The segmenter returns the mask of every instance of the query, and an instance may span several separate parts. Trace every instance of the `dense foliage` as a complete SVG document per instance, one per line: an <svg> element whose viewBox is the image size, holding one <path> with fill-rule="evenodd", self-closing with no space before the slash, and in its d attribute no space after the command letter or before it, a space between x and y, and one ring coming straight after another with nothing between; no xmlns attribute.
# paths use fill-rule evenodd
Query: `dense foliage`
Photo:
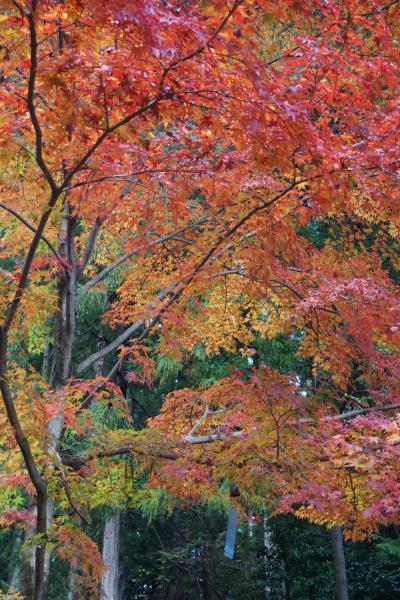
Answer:
<svg viewBox="0 0 400 600"><path fill-rule="evenodd" d="M1 0L0 5L0 295L0 427L0 518L10 570L2 576L27 598L43 600L69 587L70 598L117 598L119 541L143 554L124 581L129 594L178 597L208 597L241 594L241 569L247 568L249 593L297 598L332 594L331 579L318 583L318 574L305 581L289 539L325 536L332 527L335 557L341 554L341 529L347 539L353 599L366 591L356 564L372 579L376 571L366 564L361 541L375 539L370 556L392 556L385 566L380 589L389 595L398 591L396 527L400 520L399 354L400 350L399 235L399 3L380 0L309 0L111 1ZM237 562L217 565L226 510L234 505L242 521ZM343 568L335 558L336 594L344 600ZM174 523L188 538L174 537ZM120 522L129 529L120 541ZM329 552L322 538L321 555Z"/></svg>

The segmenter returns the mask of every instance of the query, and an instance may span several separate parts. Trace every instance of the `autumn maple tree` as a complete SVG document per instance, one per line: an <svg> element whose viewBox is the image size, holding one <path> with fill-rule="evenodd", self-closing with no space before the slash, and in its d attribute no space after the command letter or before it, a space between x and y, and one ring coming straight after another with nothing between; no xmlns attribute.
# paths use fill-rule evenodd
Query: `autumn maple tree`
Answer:
<svg viewBox="0 0 400 600"><path fill-rule="evenodd" d="M93 595L102 569L97 548L79 525L96 505L132 500L122 483L108 489L106 470L122 480L123 464L117 457L132 454L138 477L148 476L148 487L168 490L169 502L204 501L211 497L228 498L230 483L241 490L237 505L295 512L316 522L343 526L355 539L399 520L398 358L400 337L396 239L399 231L398 165L399 4L382 0L200 1L99 1L3 0L0 5L1 36L0 139L1 183L1 312L0 385L3 397L1 442L2 524L26 521L27 546L34 549L32 598L46 598L50 552L54 548L80 572ZM299 354L310 362L317 386L305 395L299 394L293 378L261 366L250 374L239 371L205 389L182 389L171 394L146 430L134 431L128 417L123 381L152 384L155 353L183 362L200 346L210 358L224 350L251 356L255 336L272 337L281 332L297 338ZM77 353L84 304L98 291L103 324L113 336ZM325 219L331 220L333 233L322 247L311 243L304 230ZM124 423L117 429L96 418L95 406L110 406Z"/></svg>

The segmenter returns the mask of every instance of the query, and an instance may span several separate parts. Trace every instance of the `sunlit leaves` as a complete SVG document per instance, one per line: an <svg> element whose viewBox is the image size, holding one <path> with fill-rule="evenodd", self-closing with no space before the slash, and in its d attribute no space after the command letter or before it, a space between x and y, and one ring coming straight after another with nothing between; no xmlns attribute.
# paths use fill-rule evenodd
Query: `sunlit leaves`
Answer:
<svg viewBox="0 0 400 600"><path fill-rule="evenodd" d="M382 418L367 412L374 405L395 404L399 393L399 299L394 274L399 265L397 239L400 223L398 173L398 4L373 0L350 2L252 2L98 1L58 3L42 0L34 20L38 42L38 67L32 72L28 20L31 4L1 3L0 172L1 229L0 252L1 316L2 320L20 281L34 232L50 205L49 179L59 195L29 269L9 338L13 361L7 375L20 421L41 471L47 474L50 494L65 513L71 505L68 489L80 499L78 510L114 503L143 506L148 498L148 516L177 502L226 500L227 481L238 483L247 504L290 510L322 524L344 523L355 537L397 520L398 464L396 412ZM205 361L225 352L238 353L237 363L254 356L255 339L280 335L292 340L315 385L301 394L290 378L262 367L249 374L234 368L230 376L203 389L180 389L170 394L146 431L134 432L123 393L102 375L90 380L73 379L50 391L38 375L40 354L54 341L54 321L62 316L61 284L71 282L70 296L89 293L75 312L85 341L73 348L71 374L75 376L90 344L103 349L123 329L136 323L135 338L108 356L113 372L126 384L151 386L155 377L174 377L197 352ZM0 413L5 520L19 520L22 495L33 493L4 410ZM94 586L99 556L93 544L72 522L60 522L55 535L61 557L80 564L82 575ZM62 420L65 447L55 448L47 427L56 416ZM358 408L368 413L353 421L331 419L336 411ZM97 244L87 266L84 260L92 232ZM75 228L70 247L66 248L66 224ZM309 233L329 221L324 235Z"/></svg>

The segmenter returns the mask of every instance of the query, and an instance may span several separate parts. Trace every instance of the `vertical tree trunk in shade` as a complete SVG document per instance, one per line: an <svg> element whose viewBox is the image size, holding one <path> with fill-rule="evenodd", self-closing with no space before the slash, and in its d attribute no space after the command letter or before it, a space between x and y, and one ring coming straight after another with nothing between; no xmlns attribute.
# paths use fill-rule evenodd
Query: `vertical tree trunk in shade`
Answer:
<svg viewBox="0 0 400 600"><path fill-rule="evenodd" d="M335 574L336 596L336 600L348 600L348 588L343 539L341 527L335 525L332 529L331 534L333 561Z"/></svg>
<svg viewBox="0 0 400 600"><path fill-rule="evenodd" d="M78 600L81 596L79 589L77 578L78 572L76 566L71 566L70 568L68 580L68 593L67 600Z"/></svg>
<svg viewBox="0 0 400 600"><path fill-rule="evenodd" d="M114 509L110 516L106 520L103 537L103 544L102 559L106 567L101 579L101 587L100 600L119 600L119 581L120 571L119 567L120 533L120 510Z"/></svg>
<svg viewBox="0 0 400 600"><path fill-rule="evenodd" d="M75 304L77 268L75 249L76 217L71 215L71 209L66 200L64 206L64 214L60 224L59 245L59 254L65 263L60 267L58 277L58 305L55 346L50 385L54 389L63 387L71 374L71 363L72 349L75 333Z"/></svg>
<svg viewBox="0 0 400 600"><path fill-rule="evenodd" d="M52 368L50 376L50 387L54 390L61 389L66 383L71 374L72 356L72 349L75 333L75 310L76 278L77 268L75 251L76 217L71 215L71 209L66 198L64 204L64 213L60 223L59 242L59 253L65 264L59 269L58 278L58 310L56 322L56 335ZM63 427L63 414L61 411L52 418L47 427L49 449L57 451ZM44 590L44 599L47 597L50 568L51 548L46 548L44 568L45 585ZM54 500L48 496L46 504L46 513L47 529L52 525L54 507Z"/></svg>
<svg viewBox="0 0 400 600"><path fill-rule="evenodd" d="M19 549L20 555L20 560L13 573L11 582L10 583L13 588L21 593L24 598L29 598L33 597L34 583L35 557L34 548L27 543L24 550L22 546L22 542L26 542L33 538L35 533L35 529L33 525L27 524L22 535L21 546ZM35 517L36 515L36 508L31 505L28 509L31 514Z"/></svg>
<svg viewBox="0 0 400 600"><path fill-rule="evenodd" d="M10 581L10 586L21 593L25 599L33 597L34 589L35 559L35 553L33 547L29 545L29 541L35 536L35 528L31 525L27 525L20 541L20 559L14 569ZM50 362L51 344L46 344L44 351L42 365L42 376L45 381L48 381L50 373ZM44 567L45 573L48 577L49 559L46 554ZM32 504L28 509L32 515L36 516L36 507ZM25 549L23 549L23 542L25 542Z"/></svg>
<svg viewBox="0 0 400 600"><path fill-rule="evenodd" d="M273 534L267 516L264 516L263 521L264 554L264 562L266 583L264 590L266 599L273 597L279 598L283 600L287 597L287 591L285 579L285 565L280 554L279 548L273 538ZM273 580L272 582L271 573L271 559L273 560L273 564L272 568L278 569L278 573L274 574L276 575L277 586Z"/></svg>
<svg viewBox="0 0 400 600"><path fill-rule="evenodd" d="M42 365L42 375L45 380L50 380L51 389L61 389L66 383L71 373L72 360L72 348L75 335L75 306L77 267L75 251L76 217L72 216L71 209L66 199L64 203L64 213L60 223L59 240L59 254L64 262L58 272L58 309L56 321L56 338L53 351L53 363L50 371L50 352L51 348L49 344L45 347ZM15 575L18 588L27 599L32 597L33 592L34 558L33 551L28 547L21 557L20 573ZM63 426L63 416L61 412L54 416L47 427L48 441L49 448L57 450ZM47 597L50 566L51 550L47 547L44 559L44 567L43 598ZM54 505L52 498L48 497L46 501L47 529L52 525ZM32 527L25 530L25 543L34 536L35 532Z"/></svg>
<svg viewBox="0 0 400 600"><path fill-rule="evenodd" d="M45 381L48 382L50 373L50 360L51 346L49 342L45 347L44 350L42 364L42 376Z"/></svg>
<svg viewBox="0 0 400 600"><path fill-rule="evenodd" d="M264 590L265 592L265 598L268 599L272 591L272 589L269 581L268 564L268 555L270 551L273 547L273 542L271 538L271 533L270 529L268 525L268 519L265 515L263 518L263 530L264 552L264 563L266 582Z"/></svg>

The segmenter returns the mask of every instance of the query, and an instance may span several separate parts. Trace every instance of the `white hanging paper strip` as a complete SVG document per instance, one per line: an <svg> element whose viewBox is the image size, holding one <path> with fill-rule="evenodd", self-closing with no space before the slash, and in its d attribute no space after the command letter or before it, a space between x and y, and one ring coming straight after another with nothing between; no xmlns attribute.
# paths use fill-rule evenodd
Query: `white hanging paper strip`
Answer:
<svg viewBox="0 0 400 600"><path fill-rule="evenodd" d="M232 507L229 512L227 533L226 538L226 542L224 551L224 555L229 559L233 559L234 553L236 535L237 527L237 513L236 508Z"/></svg>

